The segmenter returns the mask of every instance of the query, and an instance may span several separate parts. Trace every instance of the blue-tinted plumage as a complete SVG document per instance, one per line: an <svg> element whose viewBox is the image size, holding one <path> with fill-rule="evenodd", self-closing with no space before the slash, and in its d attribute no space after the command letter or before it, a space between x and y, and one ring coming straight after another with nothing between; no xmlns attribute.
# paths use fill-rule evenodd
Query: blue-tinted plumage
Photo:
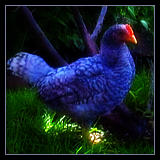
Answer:
<svg viewBox="0 0 160 160"><path fill-rule="evenodd" d="M127 35L129 37L128 31L124 25L116 25L109 28L104 35L102 40L100 54L93 56L95 57L82 58L71 64L67 66L56 69L49 67L43 59L35 55L23 52L19 53L13 58L8 61L9 69L13 71L14 74L21 77L26 80L31 84L38 88L39 95L42 100L51 108L56 111L61 112L70 116L75 120L84 126L89 127L96 118L103 116L111 112L113 108L121 102L122 102L129 90L135 73L135 69L134 62L131 55L129 50L125 43Z"/></svg>

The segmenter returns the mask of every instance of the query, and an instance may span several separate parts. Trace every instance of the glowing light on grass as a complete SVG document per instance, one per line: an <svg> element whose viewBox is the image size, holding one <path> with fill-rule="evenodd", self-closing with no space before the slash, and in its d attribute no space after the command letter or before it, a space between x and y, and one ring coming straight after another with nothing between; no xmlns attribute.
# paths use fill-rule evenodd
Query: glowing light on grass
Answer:
<svg viewBox="0 0 160 160"><path fill-rule="evenodd" d="M56 113L56 111L51 117L49 113L47 113L47 110L42 117L44 120L44 125L43 129L46 130L44 131L49 133L49 131L53 126L56 135L59 133L57 132L60 128L60 130L64 130L65 129L64 126L64 122L63 121L66 116L65 115L61 118L60 119L57 123L57 121L55 122L53 122L54 117Z"/></svg>
<svg viewBox="0 0 160 160"><path fill-rule="evenodd" d="M104 135L104 132L100 130L99 130L96 128L90 128L92 129L88 132L91 133L89 135L91 139L91 141L94 145L95 144L99 143L102 139Z"/></svg>
<svg viewBox="0 0 160 160"><path fill-rule="evenodd" d="M44 127L42 128L46 131L44 132L47 132L54 126L53 119L56 113L54 113L52 117L50 115L45 108L45 112L43 116L42 117L44 121L44 126L43 124Z"/></svg>
<svg viewBox="0 0 160 160"><path fill-rule="evenodd" d="M98 133L90 133L90 137L92 142L95 144L95 143L99 143L101 140L101 135Z"/></svg>
<svg viewBox="0 0 160 160"><path fill-rule="evenodd" d="M63 120L66 116L64 115L58 122L58 123L62 122L63 123L62 119Z"/></svg>
<svg viewBox="0 0 160 160"><path fill-rule="evenodd" d="M49 131L53 126L54 128L55 135L58 135L58 132L57 132L60 128L60 131L64 132L64 130L65 132L68 128L70 132L74 131L75 132L81 132L81 127L77 124L73 123L67 124L65 123L64 125L64 118L66 117L65 114L62 118L61 117L57 123L53 122L53 118L54 116L51 117L49 113L48 115L47 111L42 117L44 120L45 126L44 124L43 130L44 128L45 132L48 132L49 134ZM104 137L104 132L101 130L96 129L98 128L91 128L89 132L89 136L92 143L95 144L100 143L98 142L102 141L103 135Z"/></svg>
<svg viewBox="0 0 160 160"><path fill-rule="evenodd" d="M44 116L45 118L44 122L45 120L45 127L44 125L45 132L49 132L47 131L50 130L53 126L52 120L49 114L45 114Z"/></svg>

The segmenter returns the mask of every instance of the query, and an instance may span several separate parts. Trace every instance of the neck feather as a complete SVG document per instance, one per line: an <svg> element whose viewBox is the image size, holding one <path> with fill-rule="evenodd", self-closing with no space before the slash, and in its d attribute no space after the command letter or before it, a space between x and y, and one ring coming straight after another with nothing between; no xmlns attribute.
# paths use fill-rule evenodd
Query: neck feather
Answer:
<svg viewBox="0 0 160 160"><path fill-rule="evenodd" d="M105 65L112 66L116 65L116 64L120 59L122 56L123 52L123 48L127 47L126 46L125 43L118 44L112 45L107 45L107 44L105 45L104 43L101 45L100 56L102 59L103 62L104 60Z"/></svg>

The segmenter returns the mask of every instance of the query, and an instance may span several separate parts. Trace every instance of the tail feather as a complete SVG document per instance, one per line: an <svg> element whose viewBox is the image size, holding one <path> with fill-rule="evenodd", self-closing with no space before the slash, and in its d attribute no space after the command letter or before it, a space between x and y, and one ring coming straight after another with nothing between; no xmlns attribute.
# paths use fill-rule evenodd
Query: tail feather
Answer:
<svg viewBox="0 0 160 160"><path fill-rule="evenodd" d="M36 55L33 55L25 52L21 52L19 53L18 53L12 58L7 61L7 65L9 66L7 69L12 71L12 75L13 74L24 79L25 80L30 84L33 85L37 83L40 78L46 75L50 72L54 70L54 69L49 66L43 59Z"/></svg>

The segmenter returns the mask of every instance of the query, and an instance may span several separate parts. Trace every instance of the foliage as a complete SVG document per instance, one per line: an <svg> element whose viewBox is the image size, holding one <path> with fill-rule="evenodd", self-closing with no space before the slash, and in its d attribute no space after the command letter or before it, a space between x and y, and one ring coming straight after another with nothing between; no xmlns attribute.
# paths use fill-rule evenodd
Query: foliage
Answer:
<svg viewBox="0 0 160 160"><path fill-rule="evenodd" d="M68 57L72 58L73 57L81 51L82 52L84 48L83 42L82 41L81 36L77 27L72 14L69 7L62 6L62 7L57 6L45 7L36 6L28 7L36 21L39 25L49 40L58 52L66 59ZM150 38L153 42L154 28L154 7L152 6L109 6L106 16L104 20L104 24L101 35L98 37L97 44L99 44L100 40L106 29L107 29L112 25L116 23L125 23L127 22L134 26L134 30L140 31L145 30L153 35L145 38ZM6 32L7 40L7 59L15 54L21 50L31 53L36 50L39 46L38 41L34 38L18 9L17 11L15 7L7 7L6 12L6 28L7 28ZM92 33L97 21L101 8L100 6L96 7L79 7L79 10L86 25L89 32Z"/></svg>
<svg viewBox="0 0 160 160"><path fill-rule="evenodd" d="M144 65L141 70L140 69L136 75L131 88L125 100L124 101L127 106L132 110L135 112L135 111L140 110L143 112L145 112L146 111L149 97L150 81L150 73L146 68Z"/></svg>
<svg viewBox="0 0 160 160"><path fill-rule="evenodd" d="M135 25L138 27L139 25L140 29L143 29L143 27L147 30L153 34L154 34L154 6L117 6L116 11L114 15L115 20L118 22L119 22L121 18L122 23L125 17L130 24ZM115 15L118 13L120 13L121 17Z"/></svg>
<svg viewBox="0 0 160 160"><path fill-rule="evenodd" d="M37 7L36 11L33 12L33 16L37 17L37 14L40 19L37 22L48 38L53 44L54 47L56 48L60 48L59 44L60 42L65 44L65 45L69 47L73 41L76 41L78 37L77 36L77 27L76 29L75 24L73 16L70 12L69 7L51 7L48 11L48 7L42 9Z"/></svg>
<svg viewBox="0 0 160 160"><path fill-rule="evenodd" d="M78 30L76 26L74 21L73 16L70 12L70 11L69 7L28 7L32 13L36 21L49 40L58 52L63 55L64 58L68 56L66 52L63 54L61 50L63 50L63 51L68 48L73 48L72 45L74 45L80 49L83 49L81 44L83 44ZM25 51L31 53L36 50L39 46L38 41L34 38L22 16L18 10L15 11L13 7L7 7L7 11L6 13L7 19L6 23L7 29L7 59L12 56L17 52L22 51L20 50Z"/></svg>

